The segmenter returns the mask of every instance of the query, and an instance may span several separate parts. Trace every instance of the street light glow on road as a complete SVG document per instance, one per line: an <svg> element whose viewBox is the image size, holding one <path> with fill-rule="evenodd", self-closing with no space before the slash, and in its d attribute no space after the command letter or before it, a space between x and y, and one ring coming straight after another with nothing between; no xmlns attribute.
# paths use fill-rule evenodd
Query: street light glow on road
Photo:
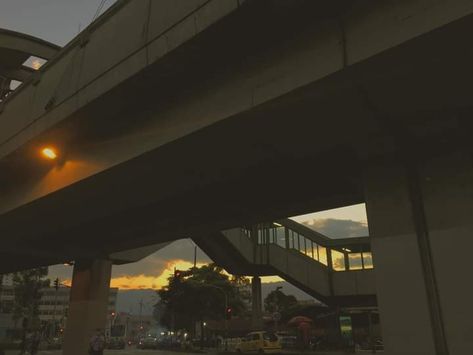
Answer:
<svg viewBox="0 0 473 355"><path fill-rule="evenodd" d="M41 152L42 156L47 159L51 160L55 160L58 156L58 155L55 149L50 147L46 147L41 150Z"/></svg>

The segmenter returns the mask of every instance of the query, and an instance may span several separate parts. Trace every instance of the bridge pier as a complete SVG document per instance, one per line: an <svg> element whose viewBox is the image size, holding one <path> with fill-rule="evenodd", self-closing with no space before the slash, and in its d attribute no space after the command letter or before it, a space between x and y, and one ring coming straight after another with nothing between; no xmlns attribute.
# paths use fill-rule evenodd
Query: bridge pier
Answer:
<svg viewBox="0 0 473 355"><path fill-rule="evenodd" d="M103 260L92 260L88 261L77 261L74 267L67 324L65 332L65 339L63 347L63 355L83 355L88 353L89 340L94 333L99 329L103 332L106 323L107 311L109 299L109 289L112 265L111 261Z"/></svg>
<svg viewBox="0 0 473 355"><path fill-rule="evenodd" d="M262 295L261 278L255 275L252 279L252 328L255 330L262 330Z"/></svg>
<svg viewBox="0 0 473 355"><path fill-rule="evenodd" d="M387 355L415 354L420 355L457 355L473 353L473 337L469 334L473 326L473 310L469 305L473 297L473 286L469 280L470 262L473 247L473 171L471 153L464 152L438 156L422 163L412 164L388 163L368 169L365 176L366 201L375 267L378 297L383 335Z"/></svg>

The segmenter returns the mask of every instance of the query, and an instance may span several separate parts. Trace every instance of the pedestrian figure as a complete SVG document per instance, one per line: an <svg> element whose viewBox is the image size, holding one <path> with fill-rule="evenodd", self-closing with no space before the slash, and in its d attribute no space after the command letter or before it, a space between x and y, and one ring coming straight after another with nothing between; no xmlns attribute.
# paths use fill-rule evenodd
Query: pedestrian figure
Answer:
<svg viewBox="0 0 473 355"><path fill-rule="evenodd" d="M39 352L38 351L40 343L41 337L40 333L37 331L33 334L31 342L31 355L35 355Z"/></svg>
<svg viewBox="0 0 473 355"><path fill-rule="evenodd" d="M103 353L105 346L105 339L100 329L97 329L97 332L91 338L89 344L89 354L92 355L103 355Z"/></svg>

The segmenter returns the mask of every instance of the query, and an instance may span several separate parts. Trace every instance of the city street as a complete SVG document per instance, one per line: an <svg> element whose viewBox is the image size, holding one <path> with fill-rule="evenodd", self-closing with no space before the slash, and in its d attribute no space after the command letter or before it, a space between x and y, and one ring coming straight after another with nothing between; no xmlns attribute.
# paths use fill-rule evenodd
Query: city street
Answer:
<svg viewBox="0 0 473 355"><path fill-rule="evenodd" d="M163 355L171 355L182 354L184 353L170 351L160 350L152 350L130 349L125 350L106 350L103 355L140 355L138 354L146 355L150 354ZM52 351L40 351L37 355L62 355L62 352L59 350ZM5 355L18 355L18 350L13 351L7 351Z"/></svg>
<svg viewBox="0 0 473 355"><path fill-rule="evenodd" d="M188 354L188 353L160 350L152 350L130 349L125 350L109 350L105 351L104 355L146 355L150 354L161 355L167 355ZM305 355L317 354L318 355L342 355L346 353L334 352L323 353L319 352L316 353L312 352L304 352ZM62 355L62 351L58 350L52 351L42 351L37 354L39 355ZM18 351L16 350L14 351L7 351L5 355L18 355ZM210 352L206 354L213 355L223 354L224 353ZM291 354L295 355L297 353L288 351L281 354ZM362 353L367 353L366 351Z"/></svg>
<svg viewBox="0 0 473 355"><path fill-rule="evenodd" d="M130 349L127 350L109 350L105 351L104 355L136 355L141 354L145 355L149 354L170 355L181 354L177 352L154 350L150 350ZM59 350L52 351L40 351L37 355L60 355L63 353ZM7 351L5 355L17 355L19 351L15 350L16 351Z"/></svg>

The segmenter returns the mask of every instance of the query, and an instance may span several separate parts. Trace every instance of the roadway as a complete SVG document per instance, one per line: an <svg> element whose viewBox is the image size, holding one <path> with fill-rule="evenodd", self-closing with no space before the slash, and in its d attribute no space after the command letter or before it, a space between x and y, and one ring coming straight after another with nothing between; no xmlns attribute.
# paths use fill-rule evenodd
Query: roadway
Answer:
<svg viewBox="0 0 473 355"><path fill-rule="evenodd" d="M106 350L103 355L144 355L148 354L163 355L190 354L188 353L178 352L174 351L156 350L125 349L127 350ZM62 355L61 350L50 350L48 351L40 351L37 355ZM315 353L311 352L304 352L304 354L309 355L313 354L322 355L341 355L346 353L333 352L323 353L319 352ZM7 351L5 355L18 355L18 350L13 351ZM291 354L295 355L297 353L293 351L291 352L287 351L280 354ZM212 355L224 354L226 353L208 352L206 353Z"/></svg>
<svg viewBox="0 0 473 355"><path fill-rule="evenodd" d="M180 354L177 352L158 350L150 350L130 349L124 350L106 350L103 355L136 355L140 354L144 355L148 354L171 355ZM62 350L49 350L47 351L40 351L37 355L62 355ZM7 351L5 355L18 355L18 350L13 351Z"/></svg>

